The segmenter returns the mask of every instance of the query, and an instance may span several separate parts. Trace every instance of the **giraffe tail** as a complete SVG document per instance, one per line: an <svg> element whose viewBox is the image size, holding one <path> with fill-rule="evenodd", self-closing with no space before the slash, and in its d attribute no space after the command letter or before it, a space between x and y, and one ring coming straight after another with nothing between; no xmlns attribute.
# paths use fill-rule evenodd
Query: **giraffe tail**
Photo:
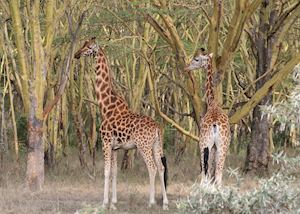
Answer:
<svg viewBox="0 0 300 214"><path fill-rule="evenodd" d="M163 137L161 133L161 130L159 129L158 128L157 132L159 144L161 159L161 161L164 167L164 179L165 189L167 189L168 177L168 172L167 161L166 157L163 152Z"/></svg>
<svg viewBox="0 0 300 214"><path fill-rule="evenodd" d="M204 168L205 176L207 174L208 170L208 164L209 154L209 150L207 146L205 149L204 147L204 158L203 156L204 160Z"/></svg>
<svg viewBox="0 0 300 214"><path fill-rule="evenodd" d="M168 174L167 161L165 156L162 156L161 159L162 163L164 167L164 179L165 189L167 189Z"/></svg>

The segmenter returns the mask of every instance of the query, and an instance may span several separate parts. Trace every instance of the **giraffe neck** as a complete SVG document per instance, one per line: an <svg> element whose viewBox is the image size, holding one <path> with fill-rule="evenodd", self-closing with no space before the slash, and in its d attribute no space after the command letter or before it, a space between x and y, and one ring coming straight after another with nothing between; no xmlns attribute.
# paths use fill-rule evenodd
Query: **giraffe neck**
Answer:
<svg viewBox="0 0 300 214"><path fill-rule="evenodd" d="M112 85L112 79L110 70L108 64L108 62L102 49L100 47L95 57L96 59L96 93L98 104L99 104L102 118L105 119L112 116L114 113L116 108L127 109L127 105L125 101L114 92Z"/></svg>
<svg viewBox="0 0 300 214"><path fill-rule="evenodd" d="M210 106L214 100L213 81L212 83L213 76L213 72L211 63L209 63L207 69L207 77L205 86L206 92L206 97L208 106Z"/></svg>

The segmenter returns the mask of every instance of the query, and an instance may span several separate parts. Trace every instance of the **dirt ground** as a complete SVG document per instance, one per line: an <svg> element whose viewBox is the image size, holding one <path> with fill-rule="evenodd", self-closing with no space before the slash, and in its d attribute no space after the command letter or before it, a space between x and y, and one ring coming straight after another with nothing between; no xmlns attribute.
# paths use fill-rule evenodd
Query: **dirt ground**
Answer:
<svg viewBox="0 0 300 214"><path fill-rule="evenodd" d="M27 191L24 184L25 172L25 158L23 161L19 175L13 165L8 164L2 171L0 178L0 214L23 214L58 213L62 214L73 213L87 206L98 206L102 203L103 195L103 166L102 157L99 152L99 156L97 162L96 180L91 180L80 168L76 153L65 158L53 169L46 169L45 184L43 191L36 193L31 193ZM156 178L156 196L157 206L148 209L149 191L149 182L147 170L140 156L138 156L132 169L125 172L118 171L118 183L117 188L118 198L117 211L111 211L108 213L174 213L178 212L176 204L180 199L187 197L192 186L196 180L200 171L199 158L195 157L196 153L187 154L179 164L175 164L172 156L168 158L169 176L169 185L167 190L169 202L169 211L164 211L160 208L162 203L158 175ZM243 163L242 157L232 156L228 155L227 164L232 168L237 167ZM250 177L243 187L246 189L252 188L255 183ZM224 178L224 184L229 186L231 182L226 172ZM118 159L120 164L123 153L120 151Z"/></svg>

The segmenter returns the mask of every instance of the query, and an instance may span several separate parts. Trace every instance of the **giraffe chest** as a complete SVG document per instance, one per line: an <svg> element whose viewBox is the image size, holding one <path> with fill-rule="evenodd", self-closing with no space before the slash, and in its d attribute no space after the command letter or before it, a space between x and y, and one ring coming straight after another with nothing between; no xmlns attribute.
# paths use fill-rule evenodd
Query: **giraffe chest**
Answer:
<svg viewBox="0 0 300 214"><path fill-rule="evenodd" d="M110 142L111 146L113 150L121 149L125 149L127 150L131 149L136 148L135 142L132 136L132 134L133 130L131 126L116 126L116 124L115 123L111 123L107 124L104 123L101 127L101 135L104 140Z"/></svg>
<svg viewBox="0 0 300 214"><path fill-rule="evenodd" d="M135 148L141 144L147 144L152 143L156 135L156 129L157 129L156 125L152 120L147 117L140 116L135 114L127 114L125 115L116 116L114 120L108 119L104 121L101 126L101 133L102 137L105 141L110 143L113 149L131 149Z"/></svg>

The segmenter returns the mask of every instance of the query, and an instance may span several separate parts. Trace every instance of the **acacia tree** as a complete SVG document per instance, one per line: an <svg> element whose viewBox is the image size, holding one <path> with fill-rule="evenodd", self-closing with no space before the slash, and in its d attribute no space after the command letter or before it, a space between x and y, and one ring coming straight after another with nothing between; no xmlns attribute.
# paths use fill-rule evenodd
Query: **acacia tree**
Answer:
<svg viewBox="0 0 300 214"><path fill-rule="evenodd" d="M256 77L258 80L255 84L255 89L259 90L265 83L269 81L272 75L278 68L281 63L278 56L282 56L282 44L284 37L288 32L295 19L299 17L300 13L300 2L296 1L290 5L286 6L282 3L270 0L264 0L261 4L258 23L249 28L249 36L252 42L252 50L254 51L256 60ZM269 125L270 123L267 116L263 114L260 106L272 104L271 96L272 88L265 95L258 104L254 107L253 114L253 118L251 126L251 141L248 146L245 167L246 172L253 171L259 173L263 173L267 171L270 157L269 144Z"/></svg>
<svg viewBox="0 0 300 214"><path fill-rule="evenodd" d="M76 33L72 38L69 53L69 58L65 64L66 73L62 76L59 89L53 99L45 99L45 94L50 87L46 80L51 67L51 54L56 23L63 14L66 4L61 5L63 10L55 10L56 6L55 1L49 0L45 2L45 15L41 9L41 2L37 0L22 2L22 6L24 10L20 10L21 6L17 0L13 0L9 2L9 11L12 18L12 25L14 42L16 45L17 51L18 65L14 75L16 79L18 90L21 94L22 99L24 106L24 111L28 121L28 142L27 163L26 178L27 186L32 190L41 190L44 182L44 143L43 138L46 128L45 122L49 113L60 99L64 90L70 66L70 61L72 57L76 37ZM23 32L23 26L24 20L29 17L29 27ZM46 26L43 26L39 18L44 15ZM79 20L78 29L82 23ZM44 37L44 43L42 39Z"/></svg>
<svg viewBox="0 0 300 214"><path fill-rule="evenodd" d="M18 1L15 0L10 2L10 10L13 21L13 26L15 33L15 39L17 46L19 63L22 76L21 75L22 85L22 90L23 95L22 97L25 111L28 116L28 146L27 167L26 178L28 187L33 190L40 190L44 182L44 160L43 131L43 111L44 95L47 71L45 61L44 49L42 45L41 33L39 20L40 8L40 1L28 2L27 1L26 8L29 17L31 41L31 45L33 53L32 57L26 49L24 37L20 10Z"/></svg>
<svg viewBox="0 0 300 214"><path fill-rule="evenodd" d="M287 31L299 14L299 1L279 3L275 1L271 4L267 1L253 0L255 1L234 1L234 11L228 26L226 36L220 36L223 17L223 1L213 1L213 8L211 17L208 12L202 7L209 24L209 35L208 46L209 52L214 52L213 67L215 71L215 90L219 96L219 100L223 100L221 94L222 90L221 83L237 49L242 34L246 29L246 25L259 7L268 9L261 9L260 16L260 22L254 30L251 36L252 46L256 54L257 70L256 68L255 92L230 118L230 123L236 123L251 112L254 107L254 117L252 137L253 141L249 146L249 152L246 162L250 164L246 168L256 168L257 162L262 162L261 166L267 167L269 154L268 151L268 128L267 121L264 117L264 122L258 120L261 114L258 105L266 103L270 98L270 94L288 75L299 61L299 54L294 55L290 60L280 65L277 61L281 46L281 43ZM178 60L179 69L181 69L186 60L185 49L178 32L172 19L166 12L170 5L163 0L155 1L154 5L159 8L158 13L162 21L161 25L158 20L147 14L146 19L160 35L170 46L174 52ZM195 113L194 118L198 125L202 109L198 101L201 100L195 82L193 74L190 74L190 80L185 87L189 94ZM156 105L161 116L184 134L197 138L184 130L180 125L159 110L159 106ZM269 9L270 5L274 6L274 10ZM264 127L262 130L258 123ZM219 41L224 41L221 46ZM256 19L252 18L252 23ZM262 135L257 136L258 133ZM259 129L259 132L255 131Z"/></svg>
<svg viewBox="0 0 300 214"><path fill-rule="evenodd" d="M222 82L228 66L232 60L242 33L245 27L245 23L249 20L259 5L260 0L256 0L252 1L236 1L234 7L234 11L225 37L220 38L220 31L223 15L223 1L212 1L213 10L210 10L211 15L202 7L198 8L202 10L208 23L209 27L208 52L214 52L213 67L215 71L215 89L218 93L219 100L222 101L221 97L222 89ZM182 71L187 59L186 51L181 37L171 16L166 12L170 6L167 2L163 0L154 1L154 6L159 9L157 11L160 19L154 19L150 13L144 15L146 19L157 32L169 45L172 49L176 58L177 66L178 71ZM195 75L190 73L187 76L186 85L183 86L186 90L192 104L194 119L199 128L201 114L203 113L204 109L199 89L200 87L199 82L195 80ZM187 135L198 141L198 137L188 132L175 121L170 118L157 108L157 110L166 121L170 123L182 133ZM189 32L195 30L186 27L187 34L190 38ZM224 40L224 47L220 46L220 39ZM200 35L194 41L195 43L199 43ZM242 118L241 116L237 121Z"/></svg>

